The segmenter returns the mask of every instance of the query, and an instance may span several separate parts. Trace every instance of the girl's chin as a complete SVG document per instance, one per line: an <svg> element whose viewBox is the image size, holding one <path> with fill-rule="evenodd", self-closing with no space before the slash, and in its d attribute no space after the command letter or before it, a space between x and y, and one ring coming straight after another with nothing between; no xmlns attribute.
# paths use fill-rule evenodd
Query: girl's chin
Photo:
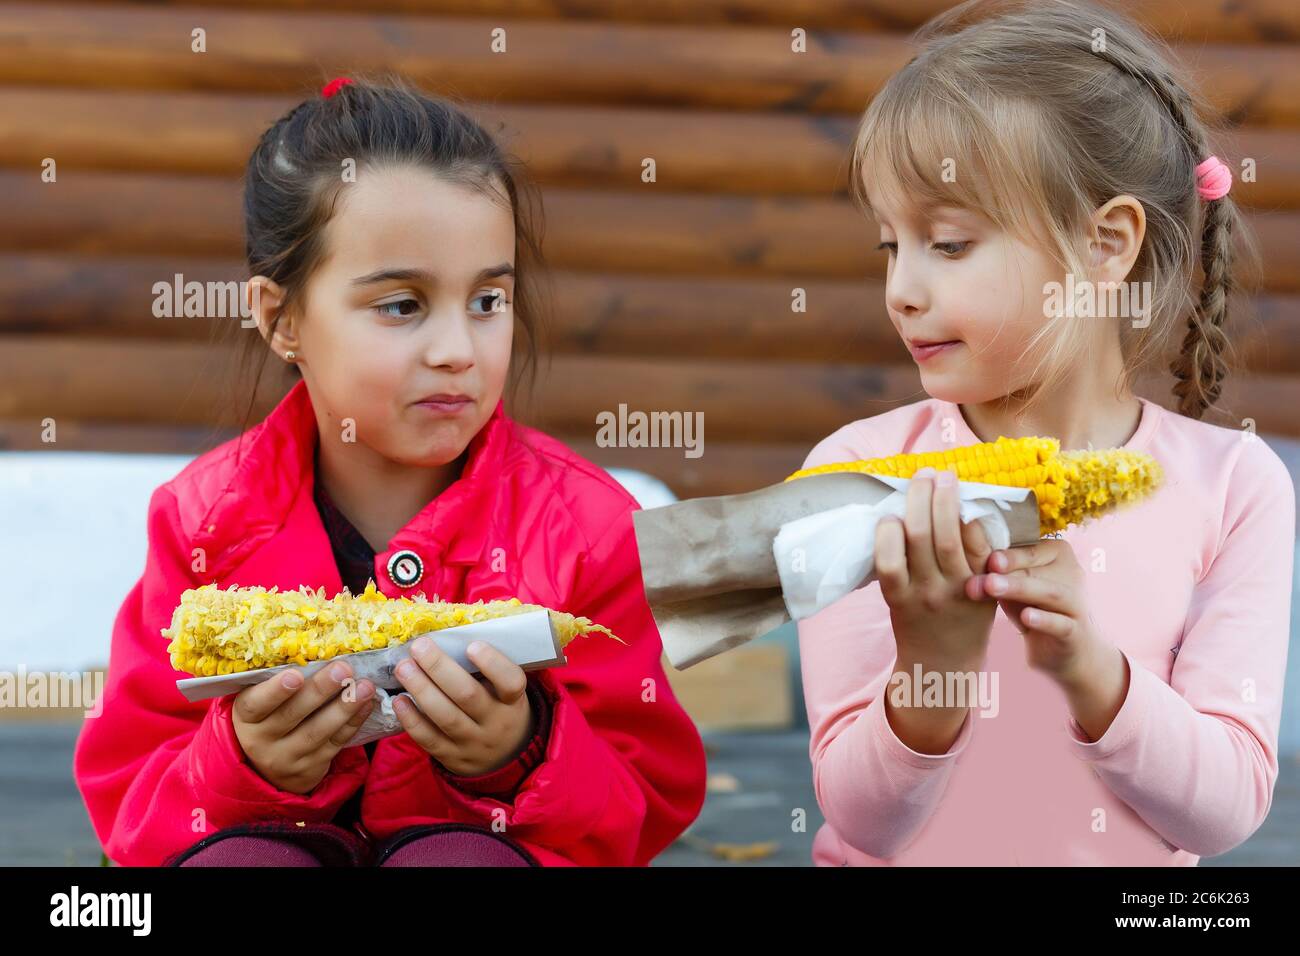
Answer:
<svg viewBox="0 0 1300 956"><path fill-rule="evenodd" d="M393 461L399 461L408 465L431 467L441 466L453 461L463 453L473 438L476 430L461 424L449 422L406 423L390 432L381 453Z"/></svg>
<svg viewBox="0 0 1300 956"><path fill-rule="evenodd" d="M921 384L923 389L930 398L954 404L976 404L995 399L1002 394L996 388L992 390L975 387L970 383L956 380L951 376L936 375L932 376L923 375Z"/></svg>
<svg viewBox="0 0 1300 956"><path fill-rule="evenodd" d="M929 374L921 373L921 383L924 390L932 399L957 403L969 400L968 396L970 391L969 387L949 375Z"/></svg>
<svg viewBox="0 0 1300 956"><path fill-rule="evenodd" d="M424 468L442 468L454 463L465 451L465 447L445 446L440 445L432 448L404 449L401 454L395 453L388 456L391 462L399 462L404 466Z"/></svg>

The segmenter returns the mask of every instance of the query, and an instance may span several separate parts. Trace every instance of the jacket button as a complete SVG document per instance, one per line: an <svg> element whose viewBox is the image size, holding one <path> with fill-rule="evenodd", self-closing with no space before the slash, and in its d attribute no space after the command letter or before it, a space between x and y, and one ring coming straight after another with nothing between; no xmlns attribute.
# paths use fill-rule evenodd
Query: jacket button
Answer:
<svg viewBox="0 0 1300 956"><path fill-rule="evenodd" d="M396 585L402 588L412 587L421 580L424 570L422 560L416 552L406 549L394 553L390 558L387 564L387 571L390 578Z"/></svg>

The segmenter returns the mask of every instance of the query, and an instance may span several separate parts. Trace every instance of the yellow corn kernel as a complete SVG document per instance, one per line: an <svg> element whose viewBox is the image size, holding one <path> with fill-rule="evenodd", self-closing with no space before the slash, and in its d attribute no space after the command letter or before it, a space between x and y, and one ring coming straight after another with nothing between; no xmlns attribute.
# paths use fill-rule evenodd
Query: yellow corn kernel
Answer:
<svg viewBox="0 0 1300 956"><path fill-rule="evenodd" d="M1148 454L1120 449L1093 451L1060 451L1058 439L1040 437L1008 438L1002 435L996 441L958 447L947 451L906 454L848 462L840 462L799 470L788 477L786 481L817 475L845 471L909 478L924 467L953 471L963 481L1029 488L1035 492L1040 514L1040 534L1047 535L1109 512L1118 506L1140 500L1155 491L1163 481L1163 470L1157 461Z"/></svg>
<svg viewBox="0 0 1300 956"><path fill-rule="evenodd" d="M168 651L174 669L197 676L212 676L289 663L298 664L402 643L428 631L547 609L562 648L582 634L601 633L624 643L608 629L581 617L521 602L518 598L457 604L424 597L389 599L370 581L362 594L353 596L346 590L327 600L323 589L279 592L277 588L235 587L223 590L212 583L184 591L170 626L160 631L169 640Z"/></svg>

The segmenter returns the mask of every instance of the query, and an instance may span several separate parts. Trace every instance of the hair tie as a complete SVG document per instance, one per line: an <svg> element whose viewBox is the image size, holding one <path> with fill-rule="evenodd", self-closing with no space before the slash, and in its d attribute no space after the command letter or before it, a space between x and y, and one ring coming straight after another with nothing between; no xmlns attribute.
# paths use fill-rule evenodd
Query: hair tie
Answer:
<svg viewBox="0 0 1300 956"><path fill-rule="evenodd" d="M340 76L327 83L321 90L321 97L328 98L336 94L342 87L354 83L352 79L345 76Z"/></svg>
<svg viewBox="0 0 1300 956"><path fill-rule="evenodd" d="M1232 183L1232 174L1228 166L1217 157L1212 155L1199 164L1195 170L1198 182L1197 189L1199 196L1206 201L1217 200L1228 194Z"/></svg>

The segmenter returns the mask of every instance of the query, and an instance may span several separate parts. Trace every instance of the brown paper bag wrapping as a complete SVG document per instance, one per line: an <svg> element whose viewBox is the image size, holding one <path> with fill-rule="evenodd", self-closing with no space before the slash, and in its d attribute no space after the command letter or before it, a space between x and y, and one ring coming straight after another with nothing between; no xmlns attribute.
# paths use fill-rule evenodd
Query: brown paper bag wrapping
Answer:
<svg viewBox="0 0 1300 956"><path fill-rule="evenodd" d="M751 640L789 621L773 551L773 540L783 524L806 516L851 504L876 505L896 490L873 475L842 471L784 482L742 494L692 499L633 513L645 592L670 662L680 670ZM1030 490L1021 501L1013 501L1004 513L1014 547L1039 540L1038 502Z"/></svg>

